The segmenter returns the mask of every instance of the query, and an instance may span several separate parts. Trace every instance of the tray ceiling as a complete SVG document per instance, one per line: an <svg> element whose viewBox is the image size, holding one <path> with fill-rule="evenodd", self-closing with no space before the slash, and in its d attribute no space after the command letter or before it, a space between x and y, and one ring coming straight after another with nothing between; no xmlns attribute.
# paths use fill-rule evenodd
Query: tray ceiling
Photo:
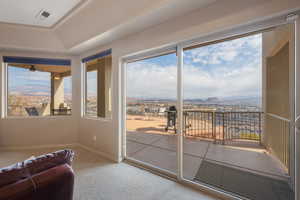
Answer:
<svg viewBox="0 0 300 200"><path fill-rule="evenodd" d="M19 24L36 26L43 27L50 27L54 25L58 22L84 0L0 0L0 22L7 23ZM43 11L45 16L49 15L47 18L42 15Z"/></svg>

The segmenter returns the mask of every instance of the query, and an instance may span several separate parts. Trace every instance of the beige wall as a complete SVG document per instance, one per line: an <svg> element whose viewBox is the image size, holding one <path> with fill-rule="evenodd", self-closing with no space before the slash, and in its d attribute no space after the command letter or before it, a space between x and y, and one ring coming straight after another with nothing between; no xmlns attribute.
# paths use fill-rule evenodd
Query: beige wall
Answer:
<svg viewBox="0 0 300 200"><path fill-rule="evenodd" d="M51 94L52 92L51 96L52 100L51 100L53 104L53 109L57 109L59 108L61 103L64 103L64 80L61 76L60 79L55 79L53 75L51 75L51 91L52 89Z"/></svg>
<svg viewBox="0 0 300 200"><path fill-rule="evenodd" d="M76 124L72 118L62 117L60 118L47 118L25 119L5 119L1 120L0 125L0 147L22 147L37 146L50 145L71 144L77 142L77 128Z"/></svg>
<svg viewBox="0 0 300 200"><path fill-rule="evenodd" d="M294 29L292 25L284 25L263 34L263 75L264 85L263 89L264 99L265 123L263 134L263 144L270 149L272 154L276 156L289 170L289 173L294 181L294 142L294 131L291 125L294 120L293 103L294 105L293 96L293 88L294 64L292 61L294 58L294 49L293 45Z"/></svg>
<svg viewBox="0 0 300 200"><path fill-rule="evenodd" d="M55 52L60 52L65 51L65 48L61 42L53 32L47 29L42 29L33 27L25 26L18 26L10 24L0 24L0 31L1 35L0 40L0 44L1 48L7 48L19 50L20 49L24 49L34 51L49 51L51 50Z"/></svg>
<svg viewBox="0 0 300 200"><path fill-rule="evenodd" d="M43 104L42 108L39 110L37 111L43 116L47 116L51 114L50 112L51 108L50 103L46 103L44 104Z"/></svg>
<svg viewBox="0 0 300 200"><path fill-rule="evenodd" d="M112 90L112 58L110 57L111 58L107 58L105 64L105 98L105 116L107 116L107 118L111 118L112 112L112 98L111 94Z"/></svg>
<svg viewBox="0 0 300 200"><path fill-rule="evenodd" d="M117 7L115 1L107 0L102 0L100 1L92 1L87 5L85 9L77 13L69 20L57 27L55 31L62 41L66 47L70 48L76 45L80 42L87 40L95 36L100 33L104 33L109 30L130 20L142 14L143 13L147 13L160 4L170 1L171 0L140 0L133 3L129 3L126 1L118 1ZM80 29L85 31L76 31L76 34L74 34L74 29L77 29L79 23L80 25ZM109 17L109 20L106 19Z"/></svg>
<svg viewBox="0 0 300 200"><path fill-rule="evenodd" d="M270 31L266 32L262 34L262 53L263 61L262 59L263 67L263 90L264 112L273 114L287 119L291 119L290 106L291 101L290 100L291 93L290 89L290 76L292 72L289 65L291 56L289 55L293 53L293 46L291 38L293 37L293 29L292 25L284 25ZM286 58L285 60L282 58Z"/></svg>
<svg viewBox="0 0 300 200"><path fill-rule="evenodd" d="M112 58L111 56L107 56L100 60L100 61L97 71L98 75L97 76L98 85L97 88L97 92L98 116L104 118L111 118L111 85L112 77L111 79L112 73L111 75L112 63Z"/></svg>
<svg viewBox="0 0 300 200"><path fill-rule="evenodd" d="M113 130L118 127L113 126L112 120L106 119L82 119L80 120L79 135L79 143L84 145L94 150L105 153L109 158L116 160L116 155L114 152L115 144L116 146L115 138L113 135Z"/></svg>
<svg viewBox="0 0 300 200"><path fill-rule="evenodd" d="M80 113L80 63L78 58L64 55L50 54L44 53L22 52L5 52L1 51L0 54L1 58L0 63L1 67L3 65L2 60L2 55L9 56L21 56L34 57L57 58L65 58L72 59L72 75L73 73L72 81L73 85L72 88L73 96L78 97L73 99L73 115L71 116L48 117L44 118L14 118L0 119L0 147L22 147L46 145L53 145L77 143L78 139L78 132L79 128L78 124ZM1 92L1 99L3 102L3 97ZM2 79L1 82L2 85Z"/></svg>

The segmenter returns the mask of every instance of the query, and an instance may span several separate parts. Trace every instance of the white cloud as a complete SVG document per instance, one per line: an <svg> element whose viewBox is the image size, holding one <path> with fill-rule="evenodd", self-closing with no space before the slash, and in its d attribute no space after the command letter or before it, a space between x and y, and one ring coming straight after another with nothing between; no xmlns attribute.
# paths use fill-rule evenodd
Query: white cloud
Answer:
<svg viewBox="0 0 300 200"><path fill-rule="evenodd" d="M40 72L21 71L14 71L10 73L10 70L9 72L9 76L11 73L10 79L13 79L13 81L18 81L22 80L31 81L50 81L50 73Z"/></svg>
<svg viewBox="0 0 300 200"><path fill-rule="evenodd" d="M221 70L215 70L209 73L199 68L192 66L186 66L184 72L184 92L185 98L202 98L211 97L242 96L248 96L259 95L261 87L261 71L259 66L255 65L248 65L246 66L242 66L239 68L229 71L225 68Z"/></svg>
<svg viewBox="0 0 300 200"><path fill-rule="evenodd" d="M262 35L260 34L256 34L258 35L254 35L248 38L247 42L248 44L249 45L253 48L257 48L261 46L262 41L262 37L261 39Z"/></svg>
<svg viewBox="0 0 300 200"><path fill-rule="evenodd" d="M186 56L194 62L196 63L200 63L205 65L210 64L219 64L225 61L229 62L232 61L237 58L240 52L247 53L244 48L245 46L250 49L256 49L260 47L261 45L261 34L257 34L257 35L250 36L233 40L215 44L207 46L202 47L197 49L193 49L185 53Z"/></svg>
<svg viewBox="0 0 300 200"><path fill-rule="evenodd" d="M185 61L183 78L184 82L184 97L188 99L193 98L222 97L239 96L260 96L262 80L261 82L261 57L259 53L261 50L261 34L256 35L224 42L195 49L184 52ZM127 97L157 98L175 98L177 90L177 69L176 65L164 66L146 60L144 61L129 64L127 70ZM162 57L159 62L164 62Z"/></svg>
<svg viewBox="0 0 300 200"><path fill-rule="evenodd" d="M184 98L205 98L214 96L215 97L238 96L247 96L260 95L259 93L261 89L261 65L252 63L232 70L221 68L212 69L208 72L202 68L191 65L184 65ZM133 63L128 66L127 71L127 93L128 97L160 98L176 98L176 73L176 66L165 66L163 67L156 64L144 63Z"/></svg>
<svg viewBox="0 0 300 200"><path fill-rule="evenodd" d="M177 79L177 70L176 66L169 66L163 67L154 64L144 63L138 62L140 63L132 63L128 65L127 72L127 92L128 96L133 97L156 98L175 98L177 89L176 87Z"/></svg>

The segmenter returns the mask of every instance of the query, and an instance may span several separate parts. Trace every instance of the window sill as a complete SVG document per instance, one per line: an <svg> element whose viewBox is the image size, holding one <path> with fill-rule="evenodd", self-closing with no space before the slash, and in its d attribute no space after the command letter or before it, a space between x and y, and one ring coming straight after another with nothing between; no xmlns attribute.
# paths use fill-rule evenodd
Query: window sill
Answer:
<svg viewBox="0 0 300 200"><path fill-rule="evenodd" d="M9 119L7 120L14 119L23 119L21 120L28 119L71 119L72 117L72 115L63 115L59 116L6 116L1 119Z"/></svg>

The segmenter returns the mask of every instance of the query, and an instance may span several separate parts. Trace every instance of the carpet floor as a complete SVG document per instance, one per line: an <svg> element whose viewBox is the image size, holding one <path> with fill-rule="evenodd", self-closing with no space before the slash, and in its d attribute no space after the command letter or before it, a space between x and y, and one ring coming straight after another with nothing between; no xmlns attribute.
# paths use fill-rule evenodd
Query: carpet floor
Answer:
<svg viewBox="0 0 300 200"><path fill-rule="evenodd" d="M83 149L77 147L72 149L75 151L75 159L73 164L73 168L75 172L75 179L74 200L145 200L210 200L217 199L203 193L162 177L153 174L149 172L135 167L125 163L114 163L98 156ZM10 165L28 158L33 155L35 156L54 151L59 149L49 149L28 150L16 151L0 151L0 167L2 167Z"/></svg>

